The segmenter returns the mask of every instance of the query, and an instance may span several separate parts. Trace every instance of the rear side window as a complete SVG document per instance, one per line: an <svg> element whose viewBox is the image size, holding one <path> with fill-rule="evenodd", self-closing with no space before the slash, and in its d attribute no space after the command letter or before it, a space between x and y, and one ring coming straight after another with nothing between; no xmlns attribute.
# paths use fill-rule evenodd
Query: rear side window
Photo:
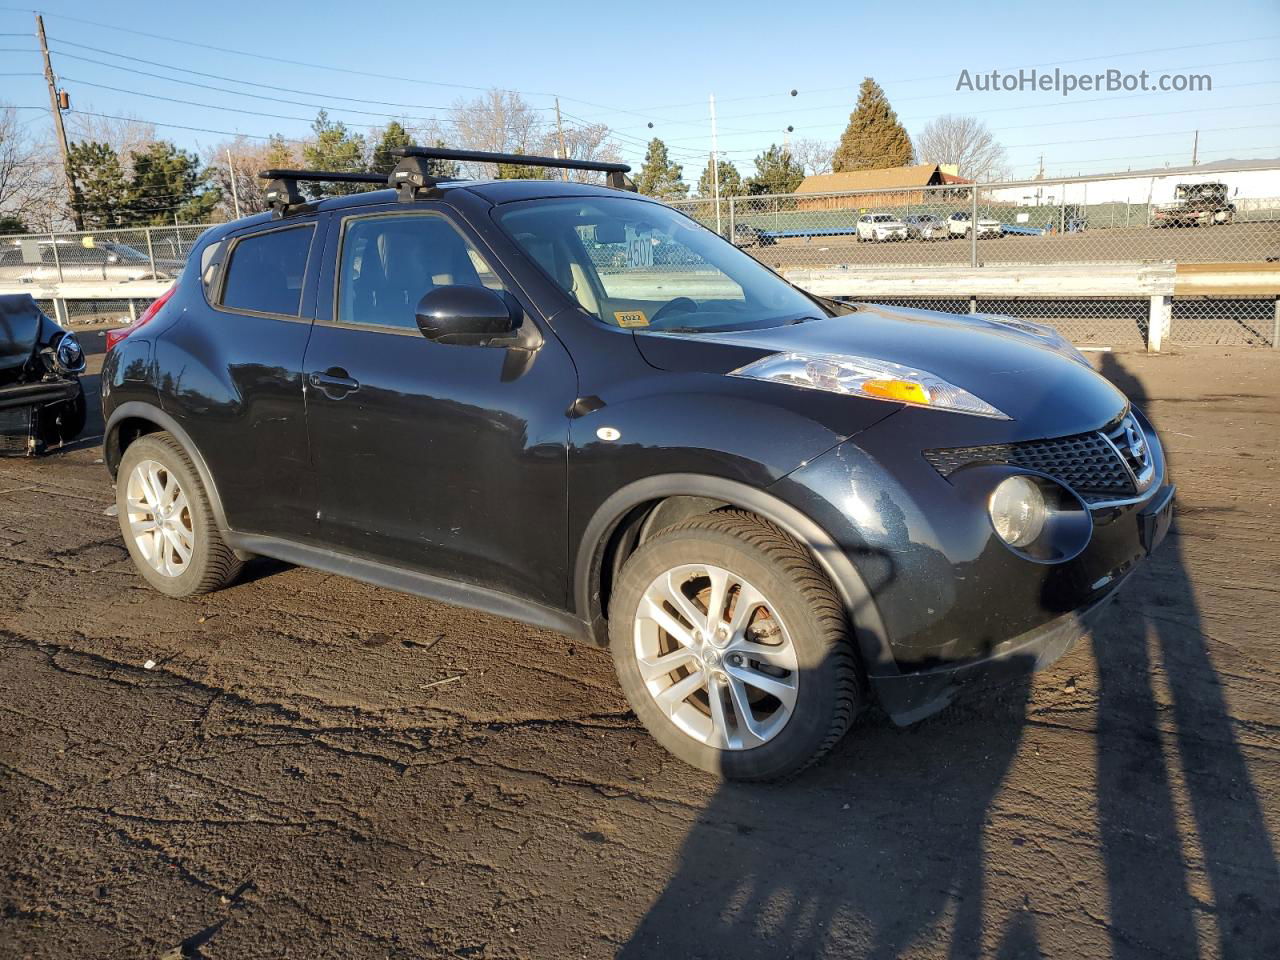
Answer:
<svg viewBox="0 0 1280 960"><path fill-rule="evenodd" d="M221 301L221 305L229 309L296 317L300 311L301 296L309 249L314 231L313 224L301 226L271 231L242 238L234 246L226 272Z"/></svg>

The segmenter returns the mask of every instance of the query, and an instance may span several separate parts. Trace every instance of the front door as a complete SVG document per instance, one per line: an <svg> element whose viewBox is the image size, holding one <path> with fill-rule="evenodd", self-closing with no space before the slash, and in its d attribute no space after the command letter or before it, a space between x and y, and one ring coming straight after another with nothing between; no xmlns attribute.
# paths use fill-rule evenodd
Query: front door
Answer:
<svg viewBox="0 0 1280 960"><path fill-rule="evenodd" d="M513 363L507 348L443 344L427 340L416 327L415 306L434 287L459 284L511 289L444 210L424 210L421 204L409 212L388 211L333 219L326 255L335 257L321 285L321 307L306 351L308 433L319 487L319 537L339 550L563 607L567 593L566 413L576 395L576 372L562 344L544 327L545 342L528 363ZM537 322L525 302L525 323Z"/></svg>

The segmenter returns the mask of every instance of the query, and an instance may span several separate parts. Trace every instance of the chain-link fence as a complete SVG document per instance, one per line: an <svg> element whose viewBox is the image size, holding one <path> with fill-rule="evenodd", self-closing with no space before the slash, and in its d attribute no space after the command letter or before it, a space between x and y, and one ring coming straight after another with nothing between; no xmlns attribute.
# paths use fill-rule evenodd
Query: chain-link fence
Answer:
<svg viewBox="0 0 1280 960"><path fill-rule="evenodd" d="M180 272L192 247L206 226L198 225L126 228L92 231L0 236L0 285L23 284L126 283L135 281L172 279Z"/></svg>
<svg viewBox="0 0 1280 960"><path fill-rule="evenodd" d="M802 285L823 281L821 292L864 300L959 312L998 312L1051 323L1075 341L1122 344L1146 342L1152 333L1151 293L1171 296L1167 338L1182 342L1280 346L1280 188L1275 171L1246 170L1188 174L976 184L954 182L854 191L729 197L673 202L673 206L731 240L748 253ZM112 284L114 297L127 292L132 281L164 281L176 276L205 226L187 225L0 237L0 290L62 283L61 316L71 322L127 321L145 307L151 295L105 301L75 298L76 284ZM1086 293L1076 286L1055 295L1045 278L1073 267L1115 278L1117 264L1142 269L1163 264L1169 278L1168 290L1113 289L1104 283ZM1213 265L1250 265L1253 286L1238 292L1224 287L1207 296L1183 295L1175 281L1180 264L1216 269ZM1000 274L1029 291L1023 296L995 296L982 279ZM614 250L601 248L599 268L609 274ZM931 295L906 295L932 279Z"/></svg>
<svg viewBox="0 0 1280 960"><path fill-rule="evenodd" d="M967 266L1142 262L1250 262L1280 256L1280 177L1253 178L1260 195L1244 196L1224 180L1173 185L1174 198L1161 202L1127 198L1088 200L1089 194L1133 192L1133 181L1111 179L925 186L835 193L798 193L720 198L719 206L711 198L675 202L674 206L775 268Z"/></svg>
<svg viewBox="0 0 1280 960"><path fill-rule="evenodd" d="M1172 314L1167 337L1180 342L1278 346L1280 278L1280 176L1274 170L1251 169L979 184L952 182L856 191L794 193L677 201L673 205L800 285L820 283L823 292L862 300L959 312L995 312L1051 323L1077 342L1142 343L1150 338L1154 294L1168 295ZM1225 288L1210 296L1183 296L1178 281L1179 264L1222 265L1241 293ZM1035 287L1034 296L993 297L987 288L996 274L1009 279L1001 285ZM1138 273L1154 265L1166 265L1167 285L1143 290ZM943 284L960 295L903 296L904 288ZM1069 274L1074 264L1076 274L1058 296L1051 293L1055 273ZM1098 282L1082 296L1080 273L1099 268ZM1134 275L1119 283L1125 271L1115 266L1132 265ZM1243 288L1239 265L1252 265Z"/></svg>

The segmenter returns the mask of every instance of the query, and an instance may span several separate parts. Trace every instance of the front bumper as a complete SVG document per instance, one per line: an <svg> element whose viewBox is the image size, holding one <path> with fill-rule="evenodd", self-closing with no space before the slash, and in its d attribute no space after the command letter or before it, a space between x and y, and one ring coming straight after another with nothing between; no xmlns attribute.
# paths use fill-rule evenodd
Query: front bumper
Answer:
<svg viewBox="0 0 1280 960"><path fill-rule="evenodd" d="M1066 614L1046 624L1003 642L987 657L962 663L945 665L917 672L869 678L878 702L896 724L905 726L923 719L945 708L965 686L978 680L1011 681L1048 667L1073 648L1077 641L1095 628L1119 588L1117 583L1106 595L1083 608Z"/></svg>
<svg viewBox="0 0 1280 960"><path fill-rule="evenodd" d="M62 413L76 410L73 406L82 396L82 388L78 378L30 384L13 384L0 389L0 456L28 456L38 453L50 440L50 433L58 433L56 421ZM76 415L69 419L83 421L83 416Z"/></svg>
<svg viewBox="0 0 1280 960"><path fill-rule="evenodd" d="M984 465L964 468L947 480L920 456L918 429L947 429L940 421L919 416L913 430L903 421L895 432L871 431L798 469L779 487L828 531L872 597L865 612L849 607L870 683L889 714L899 723L913 722L947 705L957 688L980 674L1018 672L1048 666L1085 632L1106 601L1167 534L1172 517L1174 488L1164 485L1165 465L1158 437L1142 419L1157 464L1156 482L1138 498L1097 504L1089 510L1092 528L1088 544L1061 560L1036 562L1009 549L995 535L985 505L998 478L1023 467ZM836 583L844 596L857 593L846 584Z"/></svg>

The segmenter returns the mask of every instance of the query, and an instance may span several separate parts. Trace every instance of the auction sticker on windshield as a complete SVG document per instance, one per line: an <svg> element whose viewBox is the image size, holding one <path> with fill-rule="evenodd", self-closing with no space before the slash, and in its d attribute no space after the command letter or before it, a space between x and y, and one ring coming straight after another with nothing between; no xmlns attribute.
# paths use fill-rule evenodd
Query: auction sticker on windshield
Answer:
<svg viewBox="0 0 1280 960"><path fill-rule="evenodd" d="M628 268L648 268L654 265L653 241L649 233L637 233L629 223L626 228L626 252Z"/></svg>

